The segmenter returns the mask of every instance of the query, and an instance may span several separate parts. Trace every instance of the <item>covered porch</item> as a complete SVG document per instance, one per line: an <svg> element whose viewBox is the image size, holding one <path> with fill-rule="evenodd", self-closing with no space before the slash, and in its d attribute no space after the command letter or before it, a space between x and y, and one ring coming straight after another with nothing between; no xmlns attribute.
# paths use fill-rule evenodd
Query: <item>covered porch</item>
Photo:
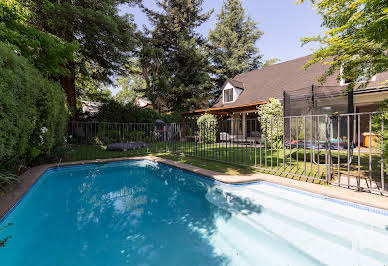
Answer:
<svg viewBox="0 0 388 266"><path fill-rule="evenodd" d="M245 105L226 107L211 108L191 111L190 112L182 113L182 119L184 123L193 119L206 113L212 114L216 116L219 122L219 141L224 142L259 142L261 137L260 131L260 125L258 119L258 108L260 105L268 103L268 101L259 102Z"/></svg>

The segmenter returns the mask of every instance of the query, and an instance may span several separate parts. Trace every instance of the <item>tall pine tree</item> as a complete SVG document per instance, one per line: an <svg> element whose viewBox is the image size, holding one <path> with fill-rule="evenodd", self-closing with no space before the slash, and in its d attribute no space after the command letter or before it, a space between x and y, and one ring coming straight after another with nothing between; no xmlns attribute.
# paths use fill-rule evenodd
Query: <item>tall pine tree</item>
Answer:
<svg viewBox="0 0 388 266"><path fill-rule="evenodd" d="M155 11L142 7L153 27L153 28L147 32L143 42L144 44L140 57L143 76L147 83L147 88L145 93L151 100L158 109L181 111L201 107L208 104L209 91L212 89L213 85L210 78L210 67L205 41L195 30L199 26L210 17L211 12L203 13L202 8L203 0L162 0L157 2L161 10L160 12Z"/></svg>
<svg viewBox="0 0 388 266"><path fill-rule="evenodd" d="M215 92L215 96L219 95L221 87L226 80L244 72L259 68L262 64L261 60L262 58L256 45L256 42L264 33L258 29L257 23L247 16L240 0L225 0L221 12L217 15L218 21L214 29L209 32L209 38L211 49L211 58L215 69L217 88Z"/></svg>

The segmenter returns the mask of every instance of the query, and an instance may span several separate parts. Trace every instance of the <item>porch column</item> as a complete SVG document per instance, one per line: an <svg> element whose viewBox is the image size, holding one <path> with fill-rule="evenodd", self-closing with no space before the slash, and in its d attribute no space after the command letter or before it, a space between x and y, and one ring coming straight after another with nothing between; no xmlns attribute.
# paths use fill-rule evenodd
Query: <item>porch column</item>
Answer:
<svg viewBox="0 0 388 266"><path fill-rule="evenodd" d="M246 119L247 115L246 113L242 113L242 129L243 137L244 139L246 138L247 128L246 130L247 121Z"/></svg>
<svg viewBox="0 0 388 266"><path fill-rule="evenodd" d="M231 135L235 135L235 129L236 119L237 119L235 114L233 112L232 116L231 125Z"/></svg>

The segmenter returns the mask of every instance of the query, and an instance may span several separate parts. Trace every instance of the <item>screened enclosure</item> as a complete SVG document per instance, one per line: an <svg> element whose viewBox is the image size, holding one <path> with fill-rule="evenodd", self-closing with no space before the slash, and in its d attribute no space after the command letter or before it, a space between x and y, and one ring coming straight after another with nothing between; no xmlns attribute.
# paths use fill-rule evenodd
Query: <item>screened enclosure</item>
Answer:
<svg viewBox="0 0 388 266"><path fill-rule="evenodd" d="M290 141L300 139L300 133L306 129L306 133L305 138L313 140L323 141L327 139L333 140L352 141L357 129L357 121L339 116L341 114L354 113L353 93L346 91L346 87L342 86L318 86L312 85L312 86L292 91L284 91L283 96L285 123L285 135ZM295 116L311 116L311 118L303 121L297 118L291 118ZM327 119L333 120L330 123L326 122ZM349 135L349 127L352 129Z"/></svg>

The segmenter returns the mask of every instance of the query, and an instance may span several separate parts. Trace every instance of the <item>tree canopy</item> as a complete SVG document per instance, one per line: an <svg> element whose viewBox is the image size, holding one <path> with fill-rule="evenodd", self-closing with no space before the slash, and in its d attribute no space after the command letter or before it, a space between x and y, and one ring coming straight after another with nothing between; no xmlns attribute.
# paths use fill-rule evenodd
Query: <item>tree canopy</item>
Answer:
<svg viewBox="0 0 388 266"><path fill-rule="evenodd" d="M143 6L144 11L153 26L152 30L146 30L143 37L141 50L139 54L142 73L147 85L145 94L154 104L158 109L171 110L186 110L203 106L208 104L208 93L212 88L212 83L210 77L210 66L204 39L196 32L196 28L208 19L211 13L202 13L202 6L203 0L164 0L156 2L162 11L153 11Z"/></svg>
<svg viewBox="0 0 388 266"><path fill-rule="evenodd" d="M54 35L70 43L76 42L79 46L79 50L74 55L74 60L65 66L68 71L67 75L63 75L61 79L61 83L68 96L69 105L73 108L75 107L75 80L78 73L88 76L100 82L112 82L111 77L118 72L123 64L135 49L135 32L136 28L130 15L119 15L118 8L120 4L132 4L138 2L137 0L110 0L106 1L84 0L79 1L63 0L59 1L55 0L33 0L30 8L35 15L28 21L36 28L40 30Z"/></svg>
<svg viewBox="0 0 388 266"><path fill-rule="evenodd" d="M388 70L388 8L386 0L311 0L314 7L322 17L322 26L328 29L323 36L319 36L302 39L303 43L317 42L322 45L313 53L313 59L305 66L307 67L317 62L325 62L330 66L329 70L321 77L321 81L323 81L337 70L341 70L338 78L347 79L353 81L350 87L354 87L354 82L362 78L370 79L374 75ZM361 84L365 86L366 82ZM302 0L298 2L305 2Z"/></svg>
<svg viewBox="0 0 388 266"><path fill-rule="evenodd" d="M212 62L215 68L217 87L220 88L226 80L244 72L257 69L262 65L262 58L256 45L257 40L263 35L262 31L258 29L258 23L254 22L249 16L247 16L240 0L225 0L220 13L217 16L218 20L214 29L209 32L209 39L211 47L210 51ZM218 90L215 94L219 94Z"/></svg>
<svg viewBox="0 0 388 266"><path fill-rule="evenodd" d="M69 43L54 35L39 30L31 26L28 21L32 19L34 15L30 8L20 2L15 0L9 1L0 1L0 38L2 42L7 43L13 47L18 54L26 58L38 69L46 76L57 78L68 73L65 66L74 59L73 55L78 48L78 45L74 43ZM32 3L27 1L31 5Z"/></svg>

